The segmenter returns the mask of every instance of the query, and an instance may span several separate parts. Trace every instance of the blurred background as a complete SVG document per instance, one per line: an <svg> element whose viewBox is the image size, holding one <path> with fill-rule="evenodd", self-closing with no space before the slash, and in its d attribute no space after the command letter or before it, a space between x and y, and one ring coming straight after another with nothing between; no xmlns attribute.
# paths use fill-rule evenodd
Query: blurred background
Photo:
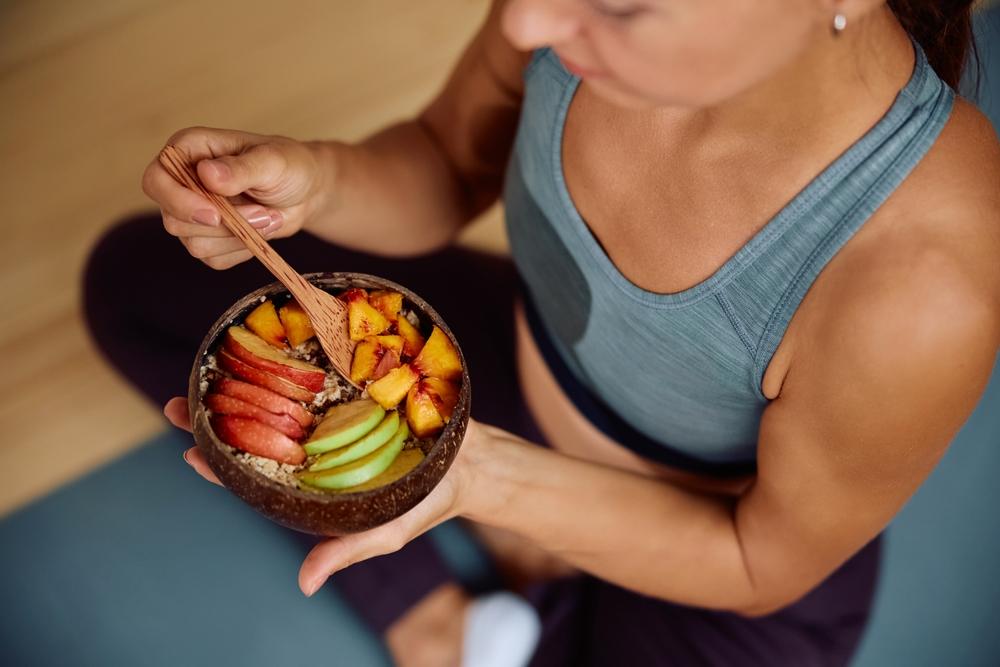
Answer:
<svg viewBox="0 0 1000 667"><path fill-rule="evenodd" d="M6 299L1 331L0 434L0 664L33 664L287 664L292 653L268 631L288 627L316 638L310 649L334 651L333 663L378 664L386 659L331 594L304 601L293 586L303 547L232 499L197 482L178 456L185 437L169 431L158 409L138 397L102 362L87 338L80 312L80 276L89 248L114 220L151 207L138 186L143 169L172 131L191 125L230 127L302 138L359 138L427 103L486 13L488 0L367 0L363 2L194 0L2 0L0 4L0 171L0 198L5 207L0 286ZM927 646L950 646L951 664L1000 664L997 612L982 601L1000 601L993 564L1000 561L1000 536L993 511L1000 498L991 488L1000 462L1000 391L995 377L988 395L945 463L900 519L895 552L906 565L887 576L880 614L858 664L936 664ZM1000 123L1000 4L980 1L978 29L982 64L981 105ZM468 231L462 242L498 252L506 251L499 211L493 209ZM440 538L460 567L476 568L475 549L445 529ZM938 550L908 541L907 522L941 524ZM950 559L959 558L969 580L959 580ZM246 577L258 577L255 595L246 592Z"/></svg>

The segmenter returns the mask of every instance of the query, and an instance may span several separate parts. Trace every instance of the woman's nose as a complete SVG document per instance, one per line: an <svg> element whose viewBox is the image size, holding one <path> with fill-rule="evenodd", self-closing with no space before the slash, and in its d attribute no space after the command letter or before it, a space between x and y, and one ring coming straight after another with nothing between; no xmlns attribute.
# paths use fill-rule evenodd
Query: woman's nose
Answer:
<svg viewBox="0 0 1000 667"><path fill-rule="evenodd" d="M546 46L557 46L566 42L578 34L584 9L580 0L511 0L503 11L502 26L504 34L517 49L526 51Z"/></svg>

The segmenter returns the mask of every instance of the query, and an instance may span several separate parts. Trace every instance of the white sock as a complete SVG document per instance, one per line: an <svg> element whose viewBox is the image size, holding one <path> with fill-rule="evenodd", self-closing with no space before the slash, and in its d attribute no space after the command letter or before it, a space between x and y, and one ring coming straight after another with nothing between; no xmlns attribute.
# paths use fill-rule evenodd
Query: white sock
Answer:
<svg viewBox="0 0 1000 667"><path fill-rule="evenodd" d="M521 597L510 592L502 591L473 599L466 612L461 667L524 667L530 659L538 642L541 631L541 622L535 609Z"/></svg>

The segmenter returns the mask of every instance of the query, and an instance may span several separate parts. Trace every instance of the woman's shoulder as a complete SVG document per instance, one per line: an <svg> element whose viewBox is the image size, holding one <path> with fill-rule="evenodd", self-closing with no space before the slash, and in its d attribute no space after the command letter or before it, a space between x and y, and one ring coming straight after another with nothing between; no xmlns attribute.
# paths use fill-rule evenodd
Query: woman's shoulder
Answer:
<svg viewBox="0 0 1000 667"><path fill-rule="evenodd" d="M990 120L970 102L957 98L952 112L937 141L887 204L883 226L890 227L885 236L893 242L883 245L888 253L898 254L898 261L931 283L942 283L942 264L955 265L956 271L967 276L967 288L1000 299L1000 142Z"/></svg>
<svg viewBox="0 0 1000 667"><path fill-rule="evenodd" d="M919 164L882 207L830 263L815 285L812 313L802 334L822 349L846 341L875 368L892 357L918 366L932 354L985 360L980 365L990 365L1000 342L1000 143L989 121L971 104L959 99L938 140Z"/></svg>

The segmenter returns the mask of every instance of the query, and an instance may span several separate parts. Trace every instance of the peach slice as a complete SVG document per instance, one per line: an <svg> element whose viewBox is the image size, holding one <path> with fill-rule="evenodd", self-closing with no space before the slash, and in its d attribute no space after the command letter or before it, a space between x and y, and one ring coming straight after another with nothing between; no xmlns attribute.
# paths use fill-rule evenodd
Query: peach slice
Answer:
<svg viewBox="0 0 1000 667"><path fill-rule="evenodd" d="M381 334L387 330L391 324L386 317L367 302L356 297L348 302L348 313L350 336L352 341L360 341L368 336Z"/></svg>
<svg viewBox="0 0 1000 667"><path fill-rule="evenodd" d="M369 295L368 300L371 305L383 314L386 318L392 322L396 321L403 304L403 295L397 292L386 290L373 291Z"/></svg>
<svg viewBox="0 0 1000 667"><path fill-rule="evenodd" d="M445 423L449 422L459 398L458 388L451 382L433 377L425 377L419 384L426 390Z"/></svg>
<svg viewBox="0 0 1000 667"><path fill-rule="evenodd" d="M461 375L462 369L461 362L457 352L449 337L439 328L435 325L431 335L412 364L420 374L447 380L455 379Z"/></svg>
<svg viewBox="0 0 1000 667"><path fill-rule="evenodd" d="M248 364L234 356L225 350L220 350L217 355L219 366L238 378L274 392L284 397L303 402L310 403L315 400L315 393L276 375Z"/></svg>
<svg viewBox="0 0 1000 667"><path fill-rule="evenodd" d="M241 381L228 378L221 378L212 384L212 390L216 393L232 397L257 406L277 415L286 415L293 418L304 430L313 424L314 416L300 404L265 388Z"/></svg>
<svg viewBox="0 0 1000 667"><path fill-rule="evenodd" d="M298 466L306 460L306 453L299 444L284 434L269 426L248 418L225 415L213 415L210 421L212 427L219 439L231 446L251 454Z"/></svg>
<svg viewBox="0 0 1000 667"><path fill-rule="evenodd" d="M221 394L209 394L204 397L204 405L214 413L249 418L272 427L290 438L297 439L304 437L304 431L301 425L290 416L274 414L262 408L239 399Z"/></svg>
<svg viewBox="0 0 1000 667"><path fill-rule="evenodd" d="M308 316L296 301L291 300L279 309L279 318L284 328L290 346L294 348L315 336L315 332Z"/></svg>
<svg viewBox="0 0 1000 667"><path fill-rule="evenodd" d="M313 392L321 391L324 387L326 376L325 371L317 366L295 359L283 351L270 346L262 339L241 326L233 326L228 329L224 344L225 349L234 356L250 365L278 376Z"/></svg>
<svg viewBox="0 0 1000 667"><path fill-rule="evenodd" d="M356 288L350 288L341 293L339 296L345 303L350 303L351 301L358 300L368 301L368 293L363 289L354 287Z"/></svg>
<svg viewBox="0 0 1000 667"><path fill-rule="evenodd" d="M435 434L443 428L444 421L437 408L425 383L421 381L413 385L407 394L406 407L407 421L412 432L418 437L428 437Z"/></svg>
<svg viewBox="0 0 1000 667"><path fill-rule="evenodd" d="M368 385L367 390L369 396L387 410L391 409L397 406L407 394L409 390L419 379L419 375L416 370L409 365L404 365L390 371L382 378Z"/></svg>
<svg viewBox="0 0 1000 667"><path fill-rule="evenodd" d="M286 333L274 305L270 300L266 300L254 309L245 319L245 324L250 330L268 343L278 348L284 348Z"/></svg>
<svg viewBox="0 0 1000 667"><path fill-rule="evenodd" d="M404 317L399 317L396 321L397 330L400 336L403 340L403 354L411 358L416 357L420 352L424 344L424 338L416 328Z"/></svg>
<svg viewBox="0 0 1000 667"><path fill-rule="evenodd" d="M400 357L403 353L404 342L402 337L398 335L379 335L374 337L381 346L394 350Z"/></svg>
<svg viewBox="0 0 1000 667"><path fill-rule="evenodd" d="M352 382L360 386L366 381L372 379L376 369L384 353L384 349L375 338L371 337L360 342L355 346L350 374Z"/></svg>

